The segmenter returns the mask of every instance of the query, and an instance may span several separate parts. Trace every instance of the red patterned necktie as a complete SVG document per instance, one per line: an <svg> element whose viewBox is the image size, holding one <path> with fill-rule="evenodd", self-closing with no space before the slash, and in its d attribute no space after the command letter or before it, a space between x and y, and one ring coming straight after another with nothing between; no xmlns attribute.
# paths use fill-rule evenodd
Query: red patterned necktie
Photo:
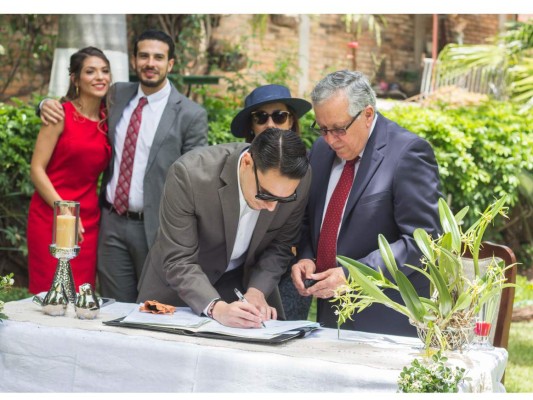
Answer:
<svg viewBox="0 0 533 400"><path fill-rule="evenodd" d="M148 102L146 97L141 97L137 106L133 112L127 130L122 155L118 180L115 195L114 203L113 205L118 214L122 214L129 210L129 196L136 145L142 119L142 109Z"/></svg>
<svg viewBox="0 0 533 400"><path fill-rule="evenodd" d="M359 160L359 156L354 159L346 162L340 178L334 190L329 202L320 233L318 244L316 264L316 272L322 272L328 269L337 267L336 257L337 249L337 238L342 215L345 205L352 186L354 177L355 163Z"/></svg>

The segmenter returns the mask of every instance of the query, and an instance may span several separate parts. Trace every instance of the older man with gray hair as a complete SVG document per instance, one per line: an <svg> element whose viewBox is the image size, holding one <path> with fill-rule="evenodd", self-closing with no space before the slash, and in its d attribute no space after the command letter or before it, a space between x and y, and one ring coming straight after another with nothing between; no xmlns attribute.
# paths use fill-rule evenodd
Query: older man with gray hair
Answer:
<svg viewBox="0 0 533 400"><path fill-rule="evenodd" d="M377 112L375 94L367 78L360 72L343 70L329 74L317 84L311 95L316 118L313 128L322 136L313 144L310 157L313 174L310 196L298 251L299 261L292 266L292 279L301 296L317 296L317 319L328 327L337 327L334 302L330 301L336 289L346 281L347 271L336 263L336 254L355 259L377 270L381 269L387 274L378 246L378 235L383 234L389 242L399 267L409 278L420 294L428 295L428 279L404 264L420 265L421 254L413 238L415 228L423 228L435 237L439 233L438 200L440 196L438 168L432 148L426 141L386 118ZM416 330L404 316L379 304L375 304L355 315L353 320L341 325L345 329L398 335L415 336ZM402 302L398 292L389 291L388 295L396 301ZM315 285L304 285L305 280L311 280Z"/></svg>

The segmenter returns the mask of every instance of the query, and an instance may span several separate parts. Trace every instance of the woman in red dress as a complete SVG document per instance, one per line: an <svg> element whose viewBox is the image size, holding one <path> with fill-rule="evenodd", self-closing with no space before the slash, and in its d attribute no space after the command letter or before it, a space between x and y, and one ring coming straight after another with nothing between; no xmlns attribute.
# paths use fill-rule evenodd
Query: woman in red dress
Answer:
<svg viewBox="0 0 533 400"><path fill-rule="evenodd" d="M87 47L73 54L70 59L70 84L66 95L62 100L66 119L55 124L43 125L38 135L31 163L31 177L36 190L30 202L27 230L29 273L29 289L33 294L49 290L54 276L57 260L50 255L49 248L52 238L53 212L53 202L60 200L80 201L79 245L80 249L79 255L70 261L76 288L83 283L89 283L95 287L97 246L100 214L97 193L97 184L100 175L108 165L111 155L111 151L107 136L106 111L104 100L110 86L111 78L109 61L101 50L93 47Z"/></svg>

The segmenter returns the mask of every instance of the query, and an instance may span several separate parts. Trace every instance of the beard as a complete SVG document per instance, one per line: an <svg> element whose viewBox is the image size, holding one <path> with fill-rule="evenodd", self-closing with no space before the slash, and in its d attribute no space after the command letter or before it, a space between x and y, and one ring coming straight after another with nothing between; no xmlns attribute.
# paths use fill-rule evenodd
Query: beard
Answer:
<svg viewBox="0 0 533 400"><path fill-rule="evenodd" d="M157 87L161 85L165 80L167 78L167 74L159 74L159 79L155 80L150 80L144 79L142 78L142 74L143 70L137 72L137 75L141 84L147 87Z"/></svg>

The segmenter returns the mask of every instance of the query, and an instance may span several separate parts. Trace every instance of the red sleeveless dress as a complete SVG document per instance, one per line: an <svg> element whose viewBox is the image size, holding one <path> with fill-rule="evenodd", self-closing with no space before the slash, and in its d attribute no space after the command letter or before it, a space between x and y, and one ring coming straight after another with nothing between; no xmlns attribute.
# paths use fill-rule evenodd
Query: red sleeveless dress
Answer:
<svg viewBox="0 0 533 400"><path fill-rule="evenodd" d="M54 187L63 200L80 201L80 219L85 230L84 240L80 245L79 255L70 261L76 292L80 284L89 283L95 288L97 251L100 211L98 204L97 185L99 176L109 164L111 151L106 132L104 133L98 122L87 119L78 113L70 101L62 105L65 112L64 129L58 140L47 167L46 172ZM36 294L50 289L58 260L49 255L49 246L52 240L53 210L36 191L30 202L27 228L29 291Z"/></svg>

